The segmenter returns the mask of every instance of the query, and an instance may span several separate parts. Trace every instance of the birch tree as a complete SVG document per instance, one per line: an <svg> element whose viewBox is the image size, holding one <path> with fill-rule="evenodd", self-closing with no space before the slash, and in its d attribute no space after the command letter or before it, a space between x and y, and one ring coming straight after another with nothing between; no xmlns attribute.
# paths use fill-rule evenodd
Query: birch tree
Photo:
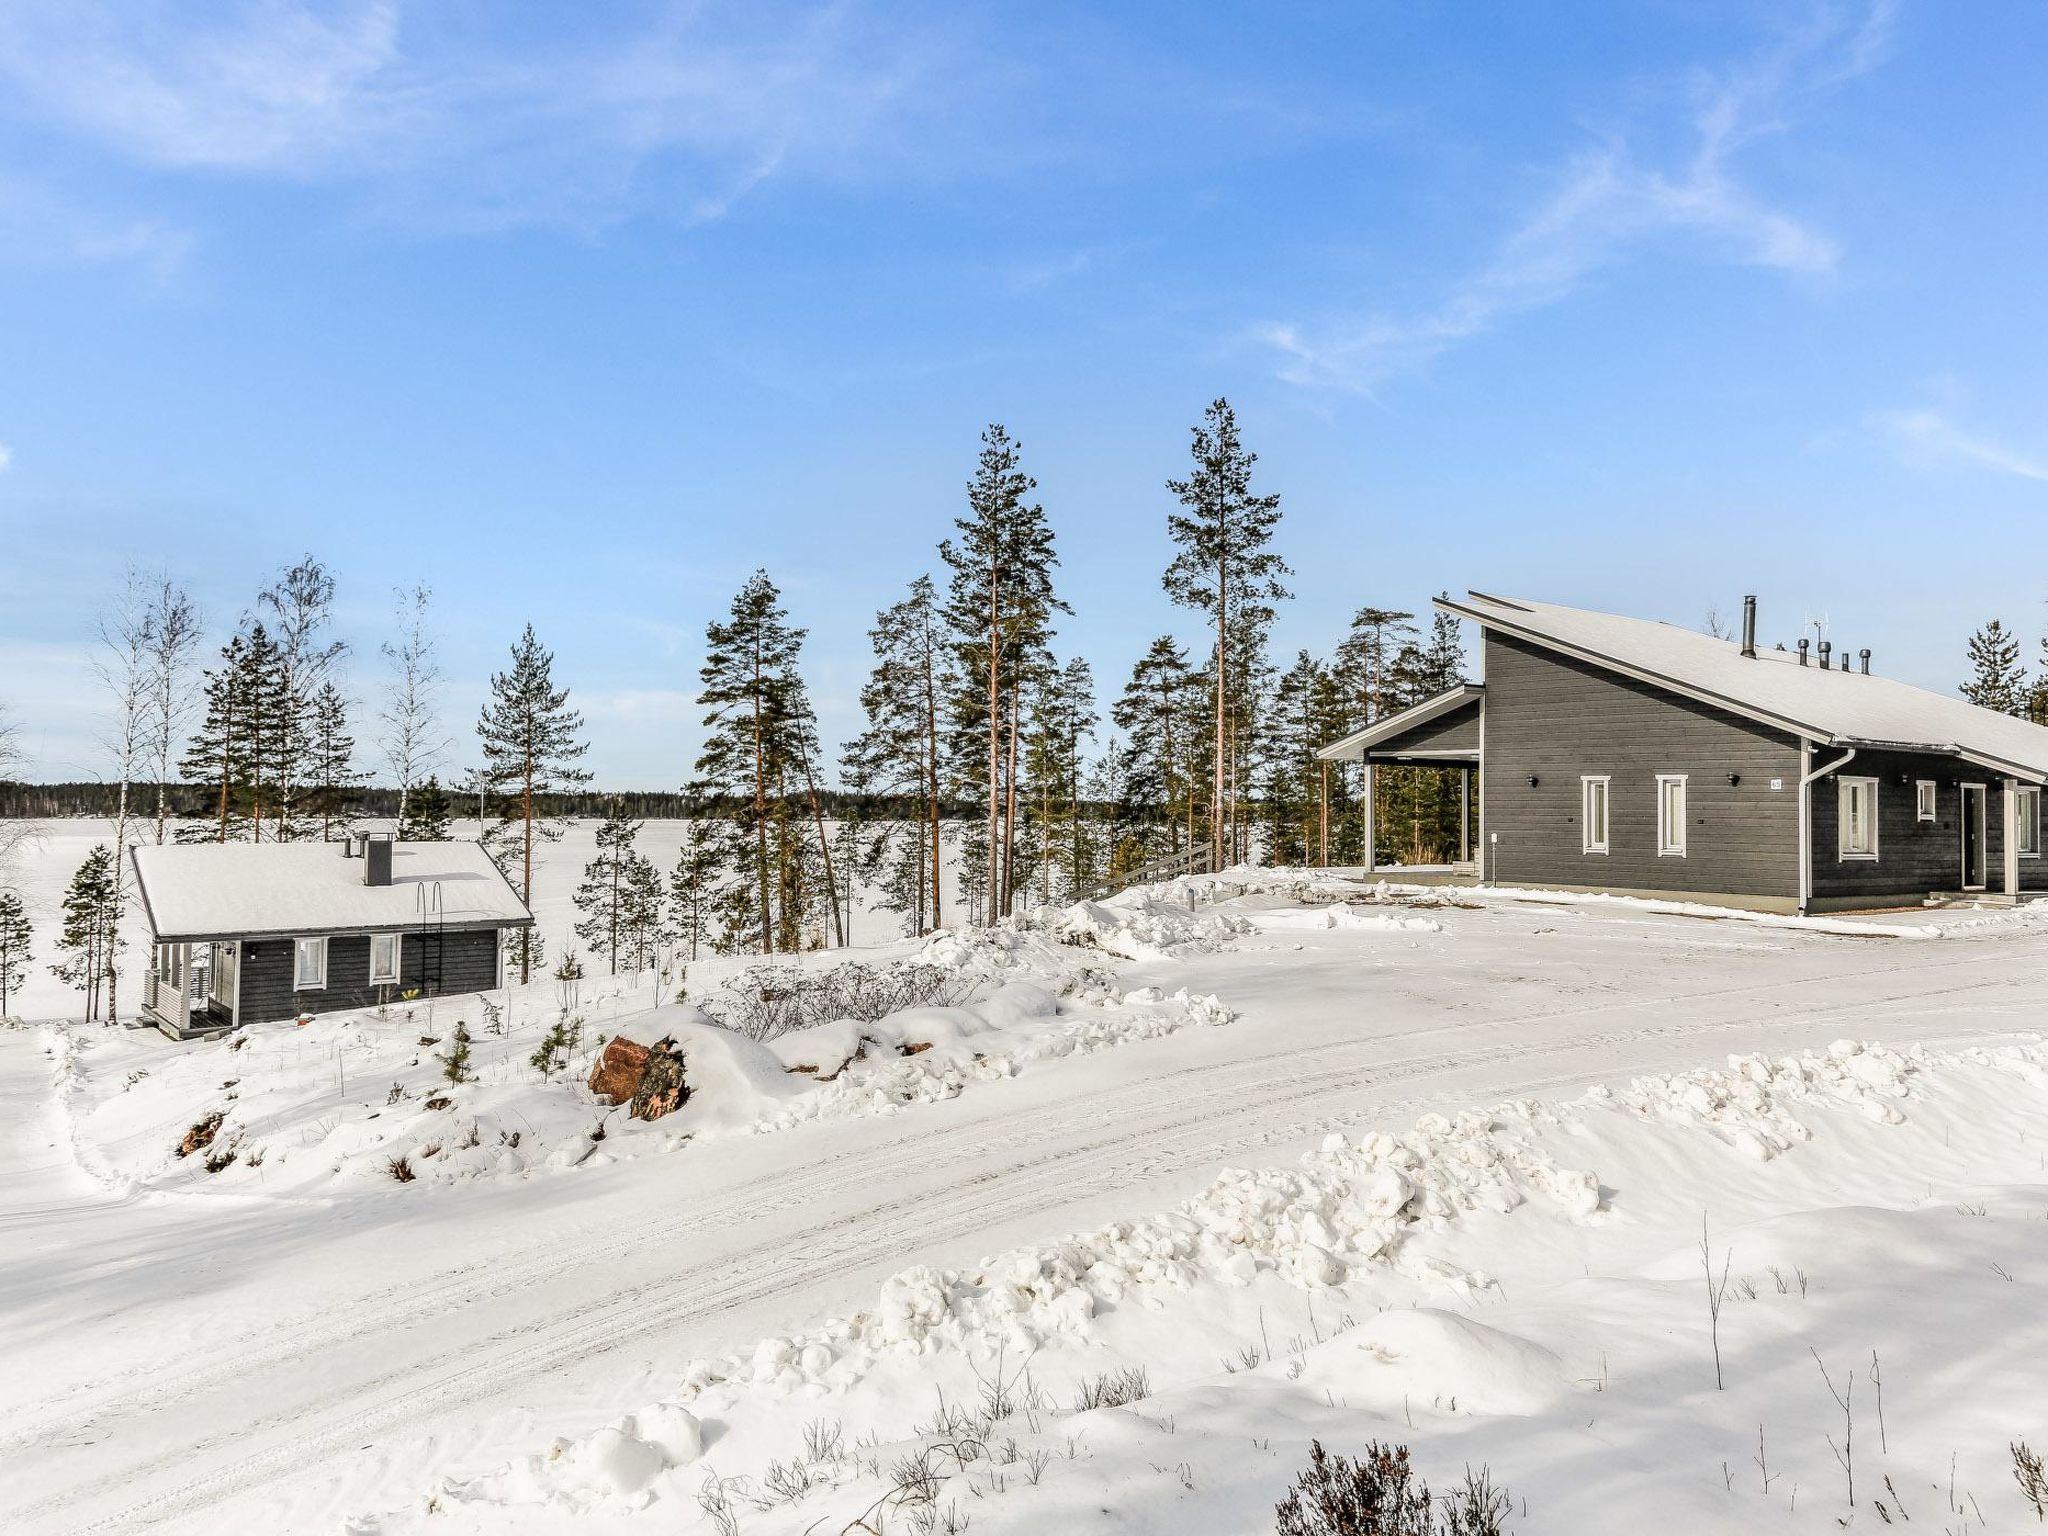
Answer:
<svg viewBox="0 0 2048 1536"><path fill-rule="evenodd" d="M151 580L132 565L125 571L118 596L97 622L99 649L94 668L107 693L109 705L106 744L118 782L111 878L111 898L116 925L125 909L127 854L131 791L134 779L145 760L150 739L154 633L154 596ZM118 972L110 952L105 970L107 1019L118 1021Z"/></svg>
<svg viewBox="0 0 2048 1536"><path fill-rule="evenodd" d="M286 570L259 597L259 611L269 614L283 704L275 760L275 839L282 841L297 836L295 817L302 780L297 770L312 736L320 689L347 650L345 641L328 637L336 582L323 565L310 554Z"/></svg>
<svg viewBox="0 0 2048 1536"><path fill-rule="evenodd" d="M407 825L413 789L438 769L451 743L438 724L438 702L442 679L436 639L429 625L430 589L423 584L397 591L397 638L379 647L389 667L379 714L379 745L399 789L399 826Z"/></svg>
<svg viewBox="0 0 2048 1536"><path fill-rule="evenodd" d="M1162 578L1165 590L1175 603L1208 614L1214 632L1212 671L1214 694L1211 765L1210 828L1213 861L1220 867L1235 838L1226 841L1233 767L1243 745L1233 739L1230 698L1235 646L1242 647L1271 621L1274 604L1290 595L1280 580L1291 571L1269 544L1281 514L1278 494L1254 494L1250 479L1257 456L1242 447L1235 415L1227 400L1218 397L1205 411L1203 421L1191 430L1192 469L1187 478L1166 481L1184 510L1168 515L1169 534L1179 549Z"/></svg>
<svg viewBox="0 0 2048 1536"><path fill-rule="evenodd" d="M159 572L150 582L146 748L156 785L154 839L161 846L168 833L171 779L174 755L189 723L193 706L192 672L201 638L201 618L188 592L165 572Z"/></svg>

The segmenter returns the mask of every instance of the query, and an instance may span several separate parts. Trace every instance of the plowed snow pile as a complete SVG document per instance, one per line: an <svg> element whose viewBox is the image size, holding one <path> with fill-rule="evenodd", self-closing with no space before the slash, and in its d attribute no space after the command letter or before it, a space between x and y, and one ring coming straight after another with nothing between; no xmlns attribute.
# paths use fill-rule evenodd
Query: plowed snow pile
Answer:
<svg viewBox="0 0 2048 1536"><path fill-rule="evenodd" d="M647 977L587 984L570 1004L553 984L319 1017L307 1024L251 1024L222 1040L170 1049L158 1038L50 1026L60 1094L80 1165L112 1187L185 1186L284 1193L531 1175L679 1149L692 1139L782 1131L807 1122L881 1113L940 1100L1040 1064L1231 1021L1234 1015L1211 995L1118 985L1090 952L1161 954L1181 946L1216 946L1244 928L1241 922L1120 898L984 930L944 933L907 948L903 961L961 975L969 1000L956 1006L911 1007L872 1021L842 1019L757 1042L692 1008L661 1007ZM691 1097L671 1116L645 1123L597 1100L585 1085L598 1050L625 1026L677 1035ZM572 1026L575 1040L543 1071L536 1055L552 1026ZM456 1073L457 1027L467 1036L468 1063Z"/></svg>
<svg viewBox="0 0 2048 1536"><path fill-rule="evenodd" d="M1966 1170L1978 1179L2038 1174L2041 1152L2021 1138L2048 1113L2048 1047L2039 1043L1941 1052L1841 1042L1824 1051L1636 1081L1568 1104L1510 1103L1487 1113L1424 1116L1407 1135L1334 1136L1292 1167L1229 1171L1177 1207L955 1270L916 1266L890 1278L868 1308L687 1369L664 1400L491 1472L449 1479L413 1509L357 1522L356 1531L732 1530L768 1533L945 1530L949 1510L977 1531L1214 1533L1264 1530L1309 1437L1356 1451L1368 1437L1409 1443L1435 1482L1483 1460L1528 1508L1527 1530L1833 1530L1851 1507L1825 1440L1840 1418L1804 1351L1809 1342L1839 1376L1874 1360L1894 1419L1858 1481L1926 1514L1931 1525L1997 1490L2004 1439L2044 1430L2038 1361L2005 1343L2035 1326L2028 1282L2048 1281L2048 1188L1973 1184L1970 1199L1932 1192ZM1717 1390L1700 1279L1703 1211L1710 1273L1730 1270ZM1721 1475L1761 1448L1767 1472ZM1960 1370L1974 1384L1966 1399L1942 1384ZM1983 1402L2006 1406L1995 1427L1978 1423Z"/></svg>

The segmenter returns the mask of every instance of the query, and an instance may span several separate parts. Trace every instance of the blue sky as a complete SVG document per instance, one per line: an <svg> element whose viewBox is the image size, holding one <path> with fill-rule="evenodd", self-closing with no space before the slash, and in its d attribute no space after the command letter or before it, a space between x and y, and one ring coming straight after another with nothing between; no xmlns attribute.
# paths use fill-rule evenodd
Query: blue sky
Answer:
<svg viewBox="0 0 2048 1536"><path fill-rule="evenodd" d="M1113 686L1155 633L1196 629L1160 595L1166 492L1203 402L1227 393L1286 511L1280 543L1299 574L1275 646L1329 648L1355 608L1470 586L1693 623L1758 591L1768 640L1817 615L1895 676L1951 687L1968 630L1997 613L2035 640L2048 625L2048 287L2040 278L2048 215L2048 10L2024 4L1730 5L548 5L0 0L0 694L41 777L100 772L88 635L127 558L182 572L224 629L281 563L312 550L338 572L356 693L373 695L390 588L420 580L436 589L460 767L485 676L530 617L589 717L593 765L607 784L668 787L687 776L702 625L755 565L768 566L803 624L828 736L850 733L871 614L933 560L988 420L1018 435L1058 535L1074 614L1058 643Z"/></svg>

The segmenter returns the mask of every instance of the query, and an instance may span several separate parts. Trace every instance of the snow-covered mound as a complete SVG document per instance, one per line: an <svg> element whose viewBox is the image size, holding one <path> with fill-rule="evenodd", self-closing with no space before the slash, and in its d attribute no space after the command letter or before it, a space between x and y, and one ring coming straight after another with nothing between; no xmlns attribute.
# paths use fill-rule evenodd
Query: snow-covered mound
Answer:
<svg viewBox="0 0 2048 1536"><path fill-rule="evenodd" d="M158 1037L72 1027L47 1028L78 1162L107 1185L261 1190L268 1194L460 1181L601 1165L711 1137L780 1131L811 1121L881 1113L953 1097L971 1084L1011 1076L1032 1065L1233 1020L1215 997L1146 987L1128 993L1073 949L1020 929L939 937L926 950L990 981L961 1006L907 1008L877 1021L839 1020L760 1044L691 1005L655 1004L638 980L595 988L572 1015L546 987L322 1016L309 1023L249 1025L223 1040L169 1047ZM673 1114L645 1123L596 1098L586 1085L595 1055L613 1035L677 1041L689 1095ZM550 1060L542 1056L551 1031L569 1032Z"/></svg>

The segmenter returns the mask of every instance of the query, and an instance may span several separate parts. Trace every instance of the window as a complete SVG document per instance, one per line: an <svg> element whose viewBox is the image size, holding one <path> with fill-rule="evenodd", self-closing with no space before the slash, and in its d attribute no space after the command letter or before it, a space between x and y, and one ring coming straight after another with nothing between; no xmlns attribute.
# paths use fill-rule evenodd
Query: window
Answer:
<svg viewBox="0 0 2048 1536"><path fill-rule="evenodd" d="M399 981L401 936L397 934L372 935L370 949L370 970L369 981L371 985L395 984Z"/></svg>
<svg viewBox="0 0 2048 1536"><path fill-rule="evenodd" d="M295 946L294 990L324 989L326 982L327 960L327 937L297 938Z"/></svg>
<svg viewBox="0 0 2048 1536"><path fill-rule="evenodd" d="M2019 788L2015 794L2015 807L2017 819L2017 853L2022 858L2040 858L2042 849L2042 791L2038 787Z"/></svg>
<svg viewBox="0 0 2048 1536"><path fill-rule="evenodd" d="M1937 786L1934 780L1918 780L1916 786L1916 815L1919 823L1933 823L1937 816Z"/></svg>
<svg viewBox="0 0 2048 1536"><path fill-rule="evenodd" d="M1838 801L1838 840L1839 858L1843 860L1876 860L1878 856L1877 809L1878 780L1874 778L1845 778L1839 780Z"/></svg>
<svg viewBox="0 0 2048 1536"><path fill-rule="evenodd" d="M1586 854L1608 854L1609 848L1608 809L1610 780L1608 776L1582 776L1582 852Z"/></svg>
<svg viewBox="0 0 2048 1536"><path fill-rule="evenodd" d="M1686 831L1687 775L1662 774L1657 776L1657 846L1659 856L1685 857L1687 850Z"/></svg>

